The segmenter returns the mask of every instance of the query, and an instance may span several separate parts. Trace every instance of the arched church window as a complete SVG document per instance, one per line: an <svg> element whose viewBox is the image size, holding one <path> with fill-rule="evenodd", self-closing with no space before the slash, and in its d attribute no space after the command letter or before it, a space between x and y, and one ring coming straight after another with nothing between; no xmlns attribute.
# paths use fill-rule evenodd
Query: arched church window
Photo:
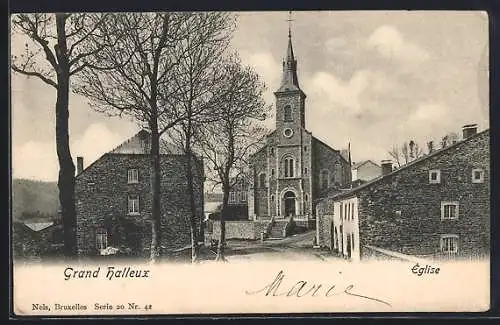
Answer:
<svg viewBox="0 0 500 325"><path fill-rule="evenodd" d="M321 189L325 189L329 187L329 171L327 170L322 170L320 174L320 179Z"/></svg>
<svg viewBox="0 0 500 325"><path fill-rule="evenodd" d="M334 166L334 179L335 183L341 184L343 183L342 178L342 169L341 164L337 161Z"/></svg>
<svg viewBox="0 0 500 325"><path fill-rule="evenodd" d="M259 187L261 188L265 188L266 186L266 174L264 173L260 173L259 176Z"/></svg>
<svg viewBox="0 0 500 325"><path fill-rule="evenodd" d="M286 105L284 108L284 121L292 121L292 112L291 107L290 105Z"/></svg>
<svg viewBox="0 0 500 325"><path fill-rule="evenodd" d="M284 160L284 167L285 177L288 178L294 177L294 165L295 163L293 157L286 157Z"/></svg>

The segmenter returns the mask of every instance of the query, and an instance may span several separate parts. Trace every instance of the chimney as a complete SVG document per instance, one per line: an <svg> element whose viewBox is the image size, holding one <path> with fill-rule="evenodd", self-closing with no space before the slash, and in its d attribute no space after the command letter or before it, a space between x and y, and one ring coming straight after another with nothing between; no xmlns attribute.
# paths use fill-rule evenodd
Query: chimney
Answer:
<svg viewBox="0 0 500 325"><path fill-rule="evenodd" d="M462 129L463 133L463 138L464 140L476 134L477 132L477 124L467 124L469 125L464 125Z"/></svg>
<svg viewBox="0 0 500 325"><path fill-rule="evenodd" d="M81 174L84 168L82 167L84 166L83 163L83 157L78 156L77 159L77 175Z"/></svg>
<svg viewBox="0 0 500 325"><path fill-rule="evenodd" d="M381 166L382 176L384 176L392 172L392 161L390 160L382 160L381 162Z"/></svg>

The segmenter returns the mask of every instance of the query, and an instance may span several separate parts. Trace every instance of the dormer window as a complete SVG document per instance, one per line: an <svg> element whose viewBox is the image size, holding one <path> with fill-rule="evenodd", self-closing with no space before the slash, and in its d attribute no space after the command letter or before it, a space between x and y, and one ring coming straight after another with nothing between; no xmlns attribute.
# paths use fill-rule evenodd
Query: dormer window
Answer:
<svg viewBox="0 0 500 325"><path fill-rule="evenodd" d="M430 170L429 173L429 183L432 184L436 184L440 183L440 170Z"/></svg>
<svg viewBox="0 0 500 325"><path fill-rule="evenodd" d="M292 121L292 112L291 107L290 105L286 105L284 108L284 120L285 122L289 122Z"/></svg>

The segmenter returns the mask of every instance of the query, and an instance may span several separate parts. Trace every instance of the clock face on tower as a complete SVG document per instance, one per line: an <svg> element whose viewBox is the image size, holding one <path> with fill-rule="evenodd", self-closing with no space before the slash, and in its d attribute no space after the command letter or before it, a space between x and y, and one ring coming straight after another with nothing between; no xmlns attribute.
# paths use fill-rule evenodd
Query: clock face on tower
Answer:
<svg viewBox="0 0 500 325"><path fill-rule="evenodd" d="M293 130L290 128L285 128L283 132L283 135L288 138L291 138L293 135Z"/></svg>

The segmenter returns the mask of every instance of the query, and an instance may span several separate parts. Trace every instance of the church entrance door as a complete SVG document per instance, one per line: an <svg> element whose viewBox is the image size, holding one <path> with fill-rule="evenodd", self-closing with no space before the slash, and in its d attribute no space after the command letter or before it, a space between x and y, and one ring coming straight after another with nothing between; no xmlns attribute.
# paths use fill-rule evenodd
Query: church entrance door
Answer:
<svg viewBox="0 0 500 325"><path fill-rule="evenodd" d="M296 204L295 200L296 200L295 194L291 191L287 191L284 195L285 211L285 217L295 216L296 214L295 208Z"/></svg>

